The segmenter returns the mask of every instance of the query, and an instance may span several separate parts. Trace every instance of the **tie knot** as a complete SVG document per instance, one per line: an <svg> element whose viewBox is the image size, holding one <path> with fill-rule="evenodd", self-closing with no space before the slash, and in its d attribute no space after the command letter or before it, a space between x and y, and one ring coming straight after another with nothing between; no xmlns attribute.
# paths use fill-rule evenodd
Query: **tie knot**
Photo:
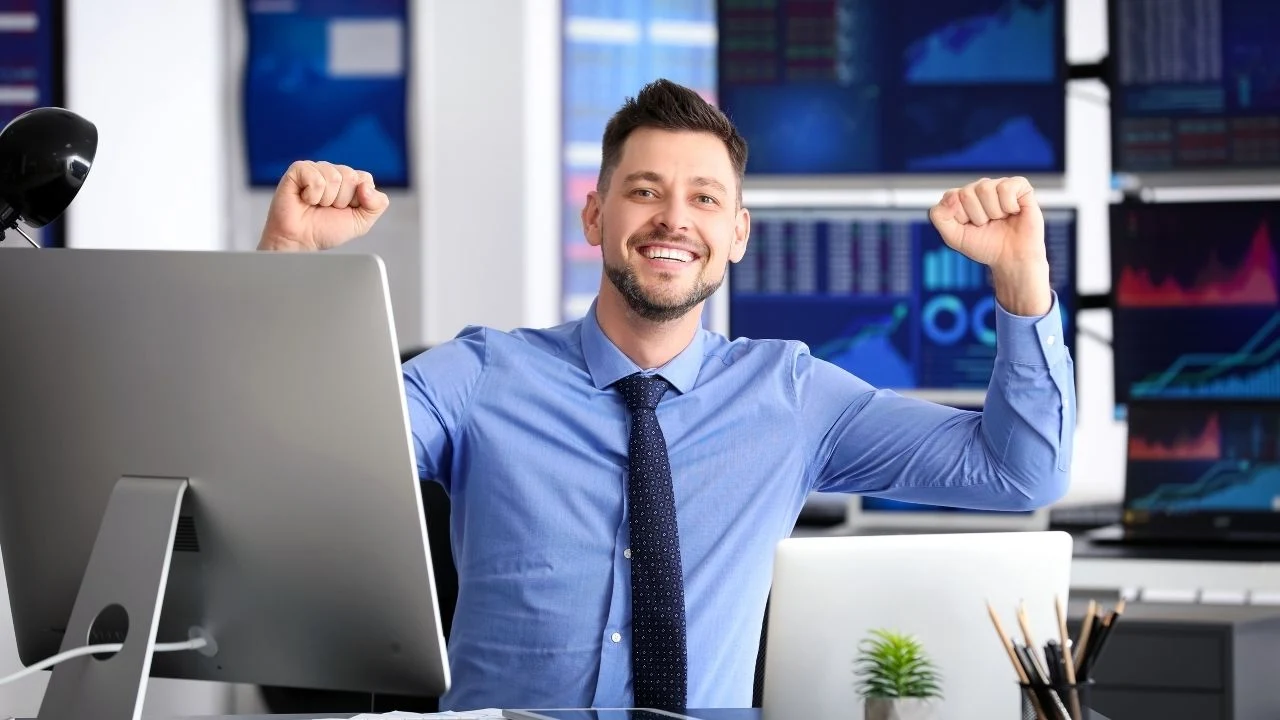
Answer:
<svg viewBox="0 0 1280 720"><path fill-rule="evenodd" d="M638 373L620 380L617 384L629 411L633 412L641 408L650 409L655 409L663 396L670 386L667 380L659 376L646 376Z"/></svg>

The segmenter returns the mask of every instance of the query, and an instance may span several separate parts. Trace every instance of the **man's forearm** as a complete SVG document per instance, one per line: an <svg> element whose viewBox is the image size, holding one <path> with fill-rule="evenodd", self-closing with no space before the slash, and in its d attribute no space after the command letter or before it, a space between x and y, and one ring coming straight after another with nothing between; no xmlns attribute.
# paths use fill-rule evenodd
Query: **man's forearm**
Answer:
<svg viewBox="0 0 1280 720"><path fill-rule="evenodd" d="M1012 262L1006 265L993 265L991 269L996 298L1002 308L1009 314L1026 317L1041 317L1052 308L1052 297L1049 266L1047 260L1040 260Z"/></svg>

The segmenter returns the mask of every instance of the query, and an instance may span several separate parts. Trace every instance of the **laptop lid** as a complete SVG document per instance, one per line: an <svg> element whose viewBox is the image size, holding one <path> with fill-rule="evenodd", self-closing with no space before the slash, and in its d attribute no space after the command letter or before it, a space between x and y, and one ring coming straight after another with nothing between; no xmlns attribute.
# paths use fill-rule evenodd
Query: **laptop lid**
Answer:
<svg viewBox="0 0 1280 720"><path fill-rule="evenodd" d="M1056 532L980 533L804 538L789 538L778 545L768 623L763 700L765 717L823 718L836 717L860 720L864 717L855 674L859 643L877 628L916 636L939 669L943 696L940 717L979 717L994 720L1015 720L1021 717L1021 700L1015 672L986 612L990 600L1009 633L1017 628L1016 612L1024 600L1036 644L1058 637L1054 600L1067 601L1073 540L1067 533Z"/></svg>

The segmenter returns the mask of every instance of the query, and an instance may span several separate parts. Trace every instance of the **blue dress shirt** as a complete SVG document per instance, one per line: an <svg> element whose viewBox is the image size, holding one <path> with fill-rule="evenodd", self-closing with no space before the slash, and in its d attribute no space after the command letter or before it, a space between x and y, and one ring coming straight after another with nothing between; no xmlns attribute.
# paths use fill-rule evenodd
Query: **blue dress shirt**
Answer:
<svg viewBox="0 0 1280 720"><path fill-rule="evenodd" d="M1041 318L1016 317L996 306L997 357L983 412L957 410L879 389L811 354L802 342L727 338L701 329L687 349L657 371L674 385L656 410L669 445L686 590L690 707L745 707L751 704L756 659L776 544L790 534L806 496L815 491L859 493L915 502L1012 511L1044 507L1066 492L1075 421L1074 372L1055 297L1051 311ZM631 706L630 599L626 476L629 415L613 382L641 370L601 332L593 308L583 319L548 329L503 331L473 327L404 365L406 394L421 477L441 482L451 496L453 548L460 590L448 645L453 684L441 708Z"/></svg>

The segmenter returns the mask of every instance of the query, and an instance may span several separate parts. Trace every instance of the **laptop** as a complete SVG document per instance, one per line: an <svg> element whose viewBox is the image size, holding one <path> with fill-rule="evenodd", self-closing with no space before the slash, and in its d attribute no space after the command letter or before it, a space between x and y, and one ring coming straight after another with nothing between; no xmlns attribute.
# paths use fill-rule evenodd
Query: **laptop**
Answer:
<svg viewBox="0 0 1280 720"><path fill-rule="evenodd" d="M1067 602L1073 541L1066 532L1049 531L800 538L783 540L776 551L766 644L763 704L765 717L864 719L863 702L858 693L855 661L860 643L876 628L914 635L940 671L942 694L937 716L1013 720L1021 719L1022 703L1016 673L988 615L987 602L991 603L1012 640L1021 641L1016 612L1023 601L1037 646L1059 637L1055 601Z"/></svg>
<svg viewBox="0 0 1280 720"><path fill-rule="evenodd" d="M1280 546L1280 401L1228 401L1197 399L1157 400L1131 398L1128 404L1128 436L1124 498L1120 522L1086 534L1090 541L1103 544L1158 545Z"/></svg>

